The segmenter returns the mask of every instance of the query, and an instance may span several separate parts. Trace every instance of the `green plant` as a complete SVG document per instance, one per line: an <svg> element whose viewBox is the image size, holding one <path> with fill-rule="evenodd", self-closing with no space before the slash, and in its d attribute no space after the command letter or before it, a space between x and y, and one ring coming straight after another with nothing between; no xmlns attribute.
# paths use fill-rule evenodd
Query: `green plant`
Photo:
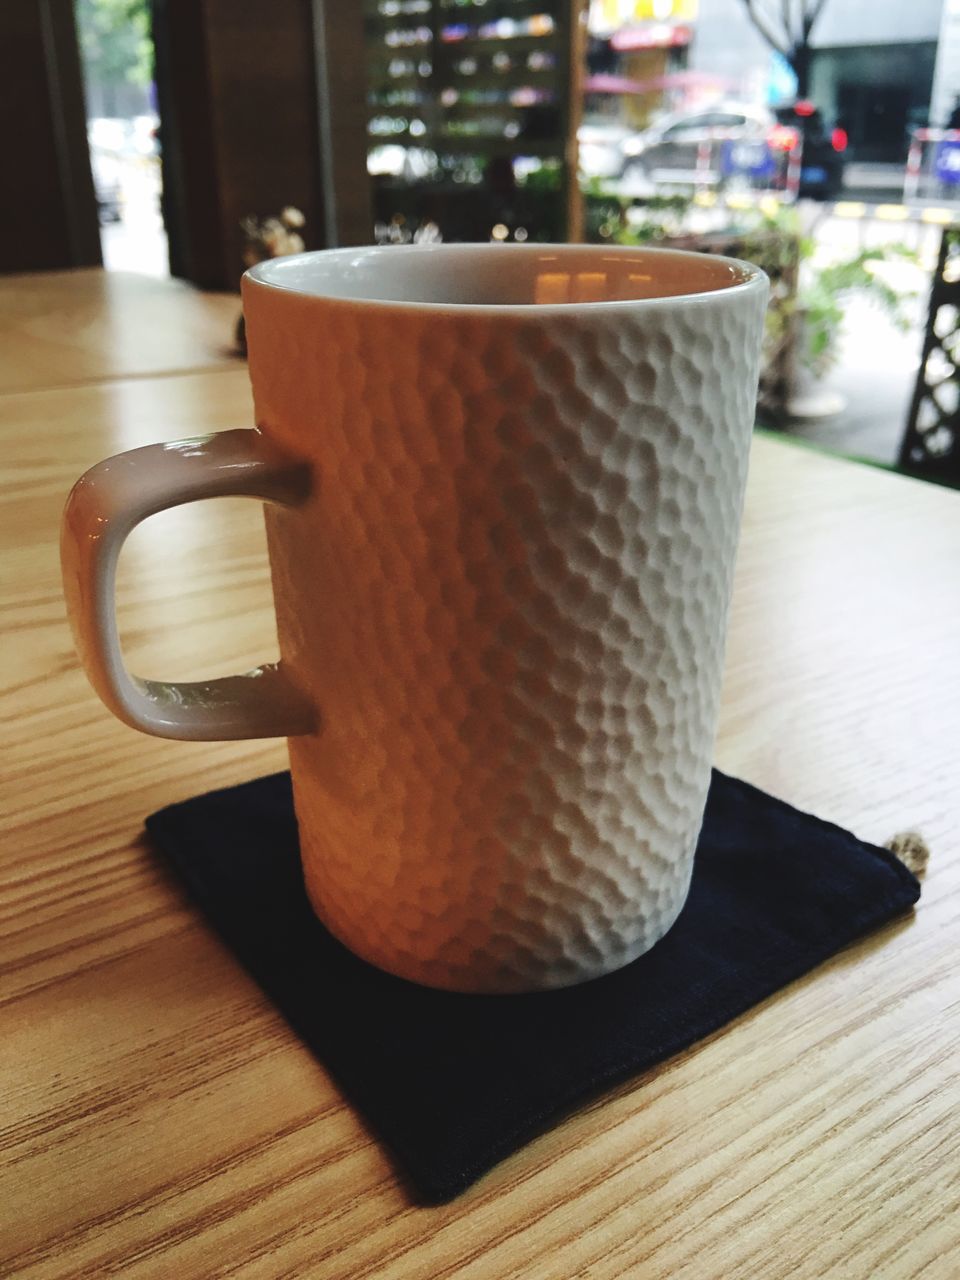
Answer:
<svg viewBox="0 0 960 1280"><path fill-rule="evenodd" d="M516 182L518 187L530 191L552 193L559 192L562 184L562 167L559 161L548 159L536 168L531 170Z"/></svg>
<svg viewBox="0 0 960 1280"><path fill-rule="evenodd" d="M644 203L644 216L640 219L627 220L625 216L616 237L619 243L633 245L653 244L682 235L692 202L691 197L682 195L651 196Z"/></svg>
<svg viewBox="0 0 960 1280"><path fill-rule="evenodd" d="M918 262L917 255L903 244L889 244L863 250L847 260L817 266L809 259L801 258L801 273L796 308L802 321L798 335L798 358L803 365L814 372L824 372L836 361L845 314L844 302L851 294L858 294L877 306L898 327L906 333L910 326L909 304L916 296L915 292L896 289L877 269L892 260Z"/></svg>
<svg viewBox="0 0 960 1280"><path fill-rule="evenodd" d="M106 86L127 83L148 86L153 74L153 53L148 0L76 0L76 15L79 36L87 77Z"/></svg>
<svg viewBox="0 0 960 1280"><path fill-rule="evenodd" d="M905 245L892 243L863 249L851 257L832 262L817 262L817 244L813 236L804 232L797 208L783 205L756 211L754 228L746 233L742 256L762 266L772 277L770 254L794 255L798 266L796 286L791 297L782 299L775 318L776 329L791 328L796 346L795 356L800 365L814 373L825 373L838 358L839 342L846 314L845 302L855 293L880 308L899 329L908 331L910 323L909 304L916 298L916 292L895 287L881 275L883 266L895 260L919 265L918 255Z"/></svg>
<svg viewBox="0 0 960 1280"><path fill-rule="evenodd" d="M695 250L722 253L753 262L765 271L771 280L770 306L767 311L760 402L774 419L783 415L796 389L796 376L800 367L820 375L837 359L848 297L856 293L876 305L902 329L909 328L909 304L917 295L892 284L883 274L883 267L893 261L918 263L917 254L902 244L887 244L864 250L837 262L821 261L816 240L804 226L801 210L769 196L747 207L727 210L727 221L707 232L693 228L695 204L686 196L665 196L644 200L641 216L627 214L633 201L605 192L599 185L586 189L588 238L633 245L659 243Z"/></svg>

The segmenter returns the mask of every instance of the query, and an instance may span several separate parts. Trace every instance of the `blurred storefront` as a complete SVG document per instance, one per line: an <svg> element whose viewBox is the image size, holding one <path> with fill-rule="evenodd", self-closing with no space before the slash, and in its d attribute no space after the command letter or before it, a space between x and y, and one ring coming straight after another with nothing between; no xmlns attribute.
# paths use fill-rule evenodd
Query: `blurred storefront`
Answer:
<svg viewBox="0 0 960 1280"><path fill-rule="evenodd" d="M946 127L950 124L955 109L960 101L960 0L945 0L941 19L930 111L930 123L935 126Z"/></svg>
<svg viewBox="0 0 960 1280"><path fill-rule="evenodd" d="M910 128L929 123L941 123L960 88L956 75L957 59L938 59L938 43L950 27L947 14L960 11L958 0L837 0L825 0L811 33L810 87L808 95L831 122L840 122L848 133L850 161L901 163L905 160ZM689 69L729 77L742 100L773 103L793 95L783 58L774 52L751 21L744 0L701 0L694 39L688 52ZM779 33L775 5L760 3L756 9L768 17L771 30ZM934 65L938 65L936 91L934 87Z"/></svg>
<svg viewBox="0 0 960 1280"><path fill-rule="evenodd" d="M587 77L585 81L584 117L588 120L605 120L632 129L644 129L662 110L684 105L694 98L703 83L688 73L688 51L693 39L700 0L591 0L588 21Z"/></svg>
<svg viewBox="0 0 960 1280"><path fill-rule="evenodd" d="M826 114L841 122L848 134L850 158L858 161L900 163L906 158L910 129L930 123L932 93L943 0L856 0L828 0L815 30L810 95Z"/></svg>

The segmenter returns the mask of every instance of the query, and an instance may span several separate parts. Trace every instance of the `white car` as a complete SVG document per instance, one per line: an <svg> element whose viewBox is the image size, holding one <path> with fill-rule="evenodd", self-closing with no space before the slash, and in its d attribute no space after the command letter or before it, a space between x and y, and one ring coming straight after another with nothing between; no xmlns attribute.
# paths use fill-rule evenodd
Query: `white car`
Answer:
<svg viewBox="0 0 960 1280"><path fill-rule="evenodd" d="M779 166L776 149L769 144L776 135L777 121L771 112L762 107L722 102L708 109L669 115L641 133L631 135L623 144L623 175L628 178L642 177L660 185L716 184L723 178L738 174L771 178Z"/></svg>

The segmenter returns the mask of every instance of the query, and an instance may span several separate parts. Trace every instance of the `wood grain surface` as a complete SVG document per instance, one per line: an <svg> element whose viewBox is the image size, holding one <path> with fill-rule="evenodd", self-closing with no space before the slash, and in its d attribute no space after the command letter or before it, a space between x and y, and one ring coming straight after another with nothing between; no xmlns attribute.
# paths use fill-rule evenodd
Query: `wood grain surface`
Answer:
<svg viewBox="0 0 960 1280"><path fill-rule="evenodd" d="M97 382L0 396L3 484L0 488L3 750L0 867L0 1275L23 1277L315 1277L319 1280L513 1280L746 1280L953 1280L960 1272L960 981L957 970L960 677L960 495L821 456L769 438L756 439L733 609L718 764L877 841L906 826L920 827L933 847L931 868L916 915L879 931L686 1053L585 1105L444 1208L414 1207L373 1134L152 858L140 838L144 814L171 801L284 766L282 743L186 744L145 739L109 718L78 673L61 601L56 547L58 514L69 485L84 467L119 448L250 422L245 369L188 371L116 380L113 353L104 349ZM124 557L118 600L128 662L140 674L196 678L241 669L272 655L275 641L259 508L239 500L201 504L153 518L133 536ZM24 370L6 347L0 385L11 387Z"/></svg>
<svg viewBox="0 0 960 1280"><path fill-rule="evenodd" d="M103 379L235 365L234 330L240 310L239 295L196 292L183 282L94 269L0 277L0 392L75 385Z"/></svg>

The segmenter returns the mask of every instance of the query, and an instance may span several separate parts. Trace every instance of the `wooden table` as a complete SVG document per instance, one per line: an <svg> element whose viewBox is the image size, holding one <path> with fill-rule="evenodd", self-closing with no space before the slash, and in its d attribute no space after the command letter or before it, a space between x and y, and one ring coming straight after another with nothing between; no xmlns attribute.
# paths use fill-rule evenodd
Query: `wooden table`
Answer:
<svg viewBox="0 0 960 1280"><path fill-rule="evenodd" d="M960 724L960 495L762 438L756 439L733 611L718 764L880 842L902 827L920 827L934 851L917 916L884 928L686 1053L583 1107L445 1208L413 1207L372 1133L144 848L142 817L170 801L284 766L282 744L182 744L142 738L109 717L78 673L61 601L56 547L59 510L70 483L87 465L121 448L251 421L245 367L223 365L216 348L232 305L171 286L161 309L163 329L117 356L115 330L88 289L84 348L36 319L45 307L61 315L78 278L19 280L23 303L7 326L0 377L3 682L2 996L0 1274L30 1277L375 1277L379 1280L745 1279L952 1280L960 1273L960 986L956 959L960 903L958 728ZM129 662L141 674L193 678L242 669L276 652L258 506L240 500L198 505L156 517L136 533L124 555L119 600ZM158 341L182 361L149 377ZM154 282L123 284L145 316ZM21 351L50 352L27 370ZM165 330L182 303L180 338Z"/></svg>
<svg viewBox="0 0 960 1280"><path fill-rule="evenodd" d="M192 368L231 367L234 362L234 328L241 307L236 295L199 293L183 282L89 268L81 270L0 277L0 392L74 386L107 379L181 372Z"/></svg>

